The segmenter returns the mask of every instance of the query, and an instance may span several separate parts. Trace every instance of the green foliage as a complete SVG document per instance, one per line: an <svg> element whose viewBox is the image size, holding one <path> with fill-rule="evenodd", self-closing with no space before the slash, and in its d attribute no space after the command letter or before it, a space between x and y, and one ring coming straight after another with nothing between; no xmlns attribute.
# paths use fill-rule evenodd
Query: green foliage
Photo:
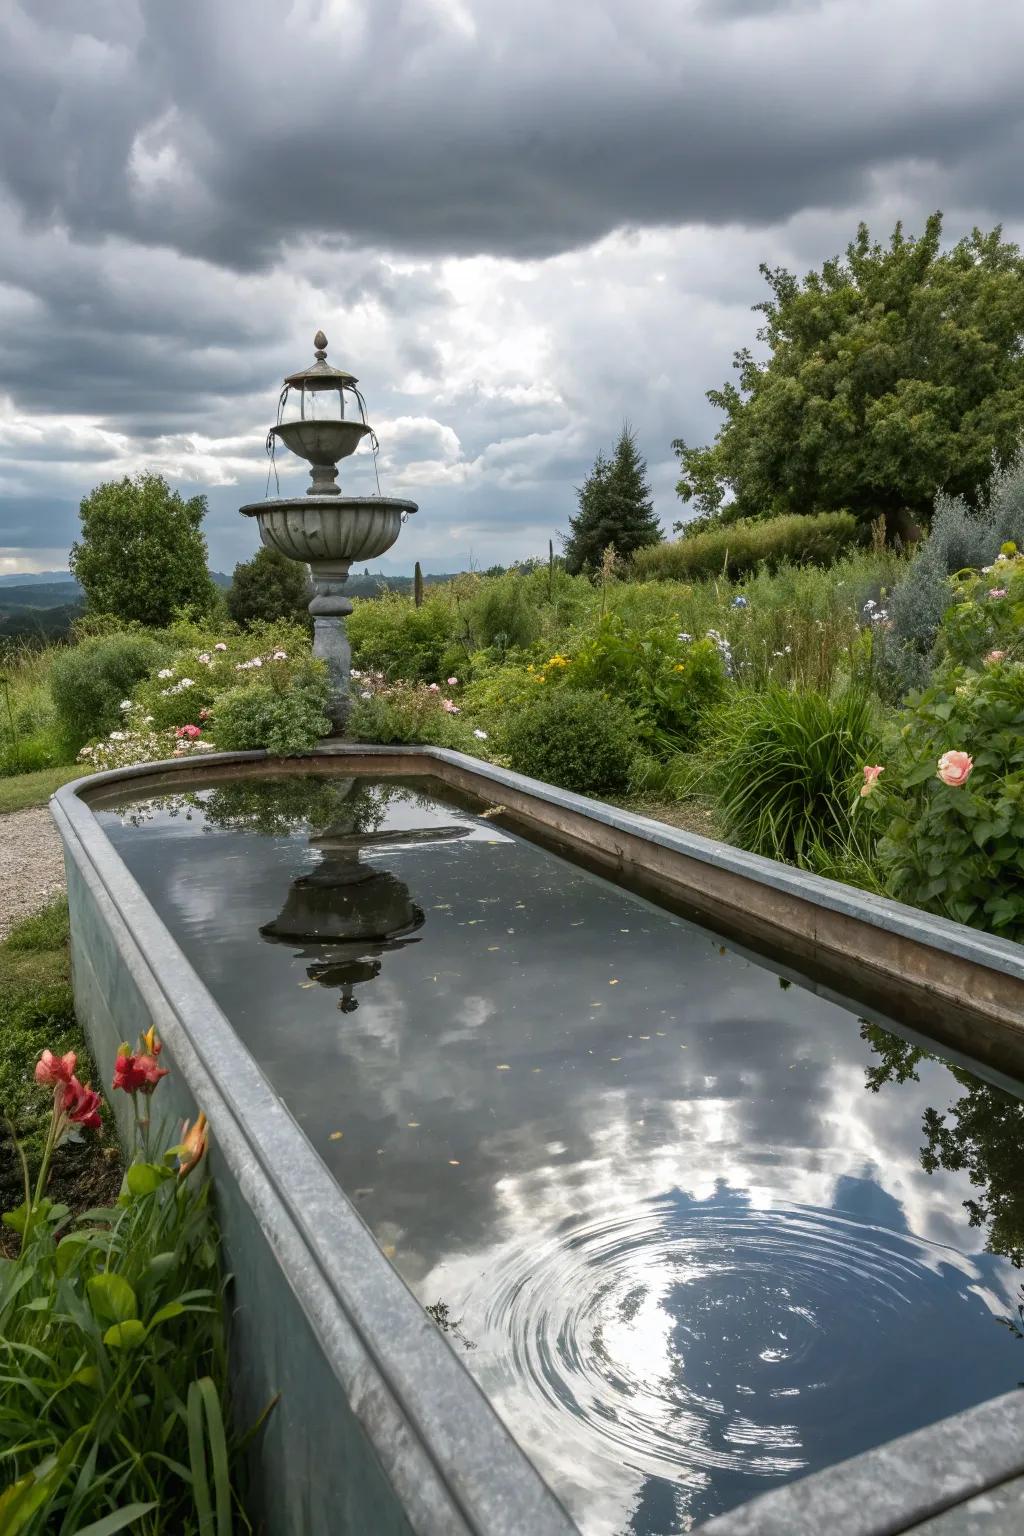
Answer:
<svg viewBox="0 0 1024 1536"><path fill-rule="evenodd" d="M785 515L762 521L736 521L636 551L631 572L639 580L691 580L704 576L728 575L732 580L762 566L773 571L783 563L829 565L862 536L856 519L849 512L826 512L815 516Z"/></svg>
<svg viewBox="0 0 1024 1536"><path fill-rule="evenodd" d="M958 594L949 579L969 568L980 568L995 562L1004 543L1024 549L1024 462L1018 458L994 479L989 505L973 513L963 500L938 499L930 533L896 583L886 604L891 624L876 636L876 680L883 697L898 703L910 690L926 687L938 656L936 644L944 617Z"/></svg>
<svg viewBox="0 0 1024 1536"><path fill-rule="evenodd" d="M879 830L878 854L891 894L921 907L1017 941L1024 939L1024 666L1001 661L976 672L959 666L945 671L929 689L908 699L898 733L881 759L886 769L867 801L872 822ZM937 777L939 759L948 751L965 751L973 757L973 770L965 783L951 787Z"/></svg>
<svg viewBox="0 0 1024 1536"><path fill-rule="evenodd" d="M628 556L644 546L656 544L663 536L654 511L646 465L637 448L635 435L625 423L610 462L599 452L593 468L578 492L579 511L570 521L570 533L563 539L566 570L571 574L599 570L606 550L610 547L620 556Z"/></svg>
<svg viewBox="0 0 1024 1536"><path fill-rule="evenodd" d="M876 738L873 704L866 692L851 687L834 697L812 690L792 690L770 683L763 691L738 694L720 711L707 755L710 782L717 794L724 833L729 841L758 854L812 868L822 858L849 849L851 787L871 755Z"/></svg>
<svg viewBox="0 0 1024 1536"><path fill-rule="evenodd" d="M232 1536L233 1496L225 1426L226 1354L216 1233L208 1211L208 1185L179 1180L165 1163L135 1163L116 1205L70 1220L67 1206L44 1200L21 1253L16 1260L0 1261L0 1368L4 1381L4 1410L0 1418L0 1455L12 1481L44 1475L47 1495L21 1530L28 1536L54 1530L121 1529L126 1509L136 1508L131 1528L141 1533L180 1532L184 1536ZM21 1231L24 1217L16 1211L6 1221Z"/></svg>
<svg viewBox="0 0 1024 1536"><path fill-rule="evenodd" d="M268 680L235 686L215 699L212 727L213 740L219 750L236 751L264 748L274 756L302 755L309 752L332 729L327 714L328 691L326 677L321 674L318 678L310 677L304 687L277 686Z"/></svg>
<svg viewBox="0 0 1024 1536"><path fill-rule="evenodd" d="M14 774L8 777L0 777L0 816L11 812L45 805L57 788L88 771L78 763L45 770Z"/></svg>
<svg viewBox="0 0 1024 1536"><path fill-rule="evenodd" d="M427 744L467 751L474 751L478 747L470 728L459 713L445 711L443 700L447 696L425 684L399 681L363 691L370 696L355 698L348 723L348 734L354 741L384 744Z"/></svg>
<svg viewBox="0 0 1024 1536"><path fill-rule="evenodd" d="M692 448L680 439L674 444L684 470L677 492L706 512L715 512L731 490L739 516L805 514L846 507L863 522L884 511L891 534L928 520L936 493L942 490L978 505L991 477L993 461L1003 466L1015 456L1024 410L1024 358L1018 342L1024 327L1024 264L1016 246L977 229L950 250L941 250L941 216L935 213L919 239L905 237L898 224L887 247L872 243L864 224L842 260L837 257L801 281L783 269L760 268L771 290L758 336L770 353L762 363L747 349L735 354L739 381L708 393L727 418L710 448Z"/></svg>
<svg viewBox="0 0 1024 1536"><path fill-rule="evenodd" d="M83 1078L90 1074L88 1047L75 1020L67 944L67 904L63 898L15 926L0 945L0 1109L23 1139L31 1168L37 1166L51 1106L42 1100L31 1076L31 1066L45 1047L62 1054L70 1050L78 1054ZM0 1117L0 1211L20 1200L20 1165ZM89 1148L71 1143L58 1152L59 1173L74 1182L89 1161Z"/></svg>
<svg viewBox="0 0 1024 1536"><path fill-rule="evenodd" d="M89 738L115 729L121 717L120 703L131 695L138 682L163 662L166 652L157 639L141 631L128 631L86 640L75 646L58 650L54 655L50 677L50 688L60 727L71 746L76 749Z"/></svg>
<svg viewBox="0 0 1024 1536"><path fill-rule="evenodd" d="M306 567L267 547L261 547L250 560L236 565L226 599L227 612L232 621L246 628L255 621L272 622L283 618L308 626L309 579Z"/></svg>
<svg viewBox="0 0 1024 1536"><path fill-rule="evenodd" d="M469 724L486 730L490 741L495 750L503 752L506 732L520 711L530 703L536 691L535 673L518 664L506 663L488 668L481 667L462 692L460 699L464 716Z"/></svg>
<svg viewBox="0 0 1024 1536"><path fill-rule="evenodd" d="M449 596L430 590L419 607L411 598L384 592L379 598L356 601L346 626L356 668L365 671L379 671L391 678L402 678L409 681L437 681L444 675L443 664L456 639L456 610Z"/></svg>
<svg viewBox="0 0 1024 1536"><path fill-rule="evenodd" d="M536 584L529 575L513 569L479 583L474 595L467 604L464 614L475 648L493 648L500 653L518 649L526 649L541 637L543 622Z"/></svg>
<svg viewBox="0 0 1024 1536"><path fill-rule="evenodd" d="M627 788L638 739L636 723L626 703L595 691L569 688L539 689L529 704L509 722L503 738L510 766L516 771L580 793L621 791Z"/></svg>
<svg viewBox="0 0 1024 1536"><path fill-rule="evenodd" d="M720 651L708 638L681 644L675 624L664 624L640 630L629 627L617 613L607 615L566 666L559 655L549 661L540 675L556 680L561 673L567 687L607 692L627 701L637 717L642 737L654 747L690 749L699 733L704 714L725 694L726 676Z"/></svg>
<svg viewBox="0 0 1024 1536"><path fill-rule="evenodd" d="M214 587L207 569L207 548L201 525L206 512L206 498L200 495L185 501L159 475L145 474L99 485L80 503L81 537L71 547L69 565L85 591L90 610L115 615L119 621L158 626L168 623L179 608L207 612L214 600Z"/></svg>
<svg viewBox="0 0 1024 1536"><path fill-rule="evenodd" d="M946 612L939 634L939 651L953 662L976 667L983 665L987 655L1001 653L1000 659L1024 660L1024 560L1015 551L1012 556L1000 555L995 563L979 573L965 573L952 584L953 602Z"/></svg>

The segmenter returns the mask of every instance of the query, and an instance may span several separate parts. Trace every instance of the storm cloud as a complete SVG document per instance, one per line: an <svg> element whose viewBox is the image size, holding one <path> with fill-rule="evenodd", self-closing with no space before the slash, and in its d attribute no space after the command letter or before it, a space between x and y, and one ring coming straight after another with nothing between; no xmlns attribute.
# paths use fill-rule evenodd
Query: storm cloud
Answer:
<svg viewBox="0 0 1024 1536"><path fill-rule="evenodd" d="M332 337L331 355L360 374L382 442L387 488L419 499L424 513L403 536L401 565L417 557L436 567L536 552L566 520L587 465L628 416L639 432L666 525L677 515L671 437L706 438L716 426L703 392L727 376L732 349L753 339L759 260L807 268L842 248L863 216L882 234L901 216L911 229L942 205L949 237L1001 221L1015 235L1024 213L1019 167L1024 125L1016 68L1024 43L1024 10L1011 0L968 11L945 0L668 0L498 4L496 0L176 0L9 0L0 14L0 569L65 561L68 508L99 479L149 465L210 496L213 563L244 557L251 532L233 509L265 488L263 441L282 373L302 364L317 325ZM358 455L347 483L367 484L373 467Z"/></svg>

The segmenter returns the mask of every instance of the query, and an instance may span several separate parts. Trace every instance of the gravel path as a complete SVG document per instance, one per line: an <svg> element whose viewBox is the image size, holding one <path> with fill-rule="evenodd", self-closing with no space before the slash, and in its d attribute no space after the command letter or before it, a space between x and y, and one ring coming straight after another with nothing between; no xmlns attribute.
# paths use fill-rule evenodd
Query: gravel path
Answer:
<svg viewBox="0 0 1024 1536"><path fill-rule="evenodd" d="M48 809L42 807L0 815L0 938L4 937L16 922L39 909L64 890L65 882L62 846Z"/></svg>

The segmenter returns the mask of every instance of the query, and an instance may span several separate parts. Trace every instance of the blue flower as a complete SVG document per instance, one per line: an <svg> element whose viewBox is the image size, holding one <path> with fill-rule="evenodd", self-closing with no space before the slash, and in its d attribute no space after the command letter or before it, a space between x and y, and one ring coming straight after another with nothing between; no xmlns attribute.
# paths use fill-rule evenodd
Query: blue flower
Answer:
<svg viewBox="0 0 1024 1536"><path fill-rule="evenodd" d="M745 596L737 595L732 600L731 606L735 608L747 608L749 604L748 600Z"/></svg>

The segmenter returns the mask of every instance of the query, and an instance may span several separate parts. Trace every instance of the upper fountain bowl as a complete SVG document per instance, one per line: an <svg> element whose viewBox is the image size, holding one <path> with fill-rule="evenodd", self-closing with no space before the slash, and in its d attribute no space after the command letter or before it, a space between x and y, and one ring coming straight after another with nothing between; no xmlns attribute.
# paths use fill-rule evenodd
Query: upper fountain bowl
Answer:
<svg viewBox="0 0 1024 1536"><path fill-rule="evenodd" d="M282 441L288 449L315 466L330 467L353 453L361 440L371 429L365 422L342 419L301 419L272 427L271 433Z"/></svg>

